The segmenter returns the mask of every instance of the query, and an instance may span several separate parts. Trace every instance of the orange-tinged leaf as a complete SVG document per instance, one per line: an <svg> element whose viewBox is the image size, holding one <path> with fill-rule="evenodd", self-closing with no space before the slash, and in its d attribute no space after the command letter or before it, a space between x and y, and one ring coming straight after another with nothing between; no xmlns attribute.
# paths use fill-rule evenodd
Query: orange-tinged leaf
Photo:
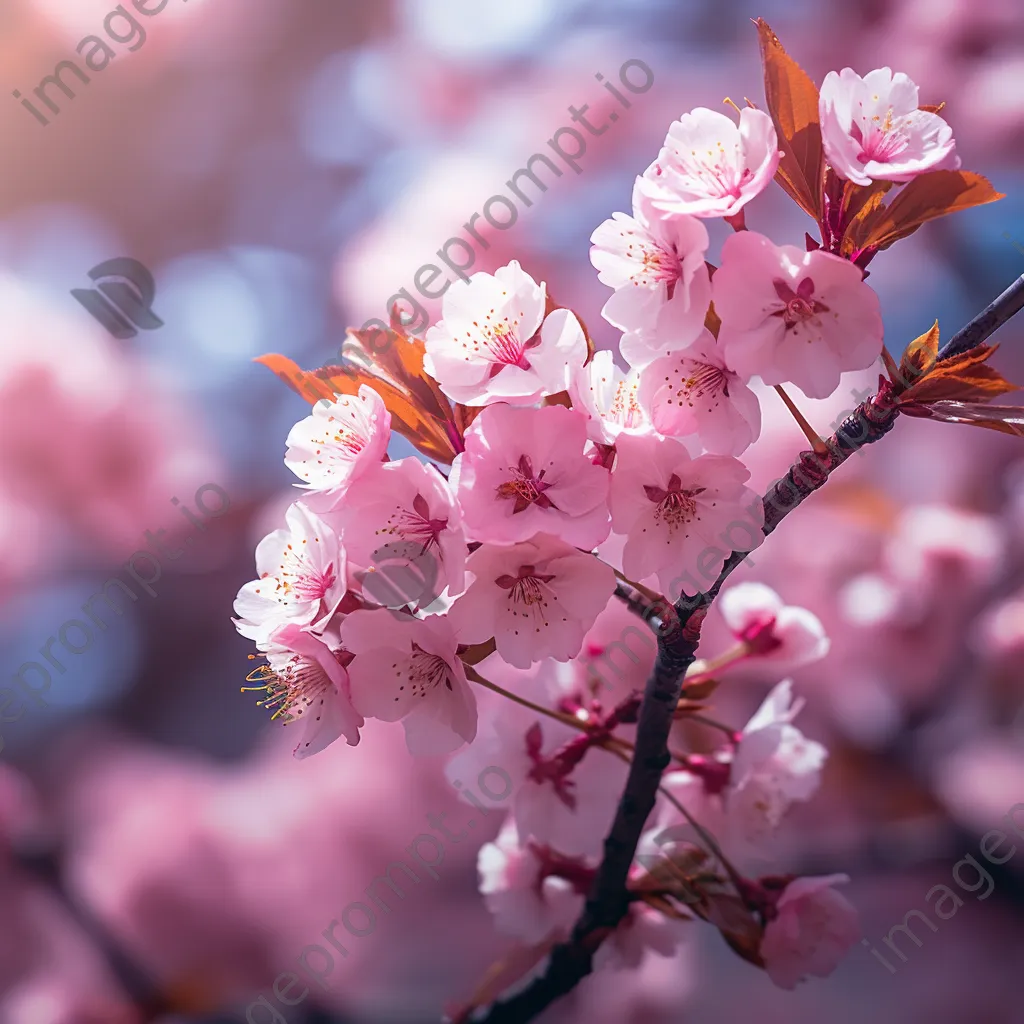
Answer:
<svg viewBox="0 0 1024 1024"><path fill-rule="evenodd" d="M898 379L899 369L889 352L884 346L881 355L886 372L891 382L895 383Z"/></svg>
<svg viewBox="0 0 1024 1024"><path fill-rule="evenodd" d="M362 363L367 364L370 372L380 377L380 371L415 399L423 412L443 422L451 417L450 404L435 382L423 369L425 346L421 339L409 336L400 330L378 331L364 331L350 328L346 334L358 349L349 344L349 359L361 349L363 353ZM381 334L387 335L385 341L380 338Z"/></svg>
<svg viewBox="0 0 1024 1024"><path fill-rule="evenodd" d="M363 366L346 358L345 364L325 366L315 371L303 371L291 360L276 353L258 357L256 361L266 366L313 405L320 397L332 400L336 394L357 394L360 386L366 384L379 394L392 417L392 429L404 436L422 453L433 459L450 465L456 453L446 422L455 430L450 412L447 420L441 418L444 412L437 399L436 384L424 374L421 380L401 381L390 375L382 377L376 365ZM403 359L411 359L415 366L416 355L398 352L388 361L391 367L400 371Z"/></svg>
<svg viewBox="0 0 1024 1024"><path fill-rule="evenodd" d="M900 406L900 413L915 417L929 418L951 423L958 423L977 426L1019 436L1024 436L1024 407L1000 406L977 402L938 401L927 404L908 403Z"/></svg>
<svg viewBox="0 0 1024 1024"><path fill-rule="evenodd" d="M733 950L744 959L758 967L764 967L764 962L760 955L760 945L763 938L763 929L750 910L740 898L730 893L723 892L706 896L706 904L692 907L700 916L719 929L723 937Z"/></svg>
<svg viewBox="0 0 1024 1024"><path fill-rule="evenodd" d="M984 364L997 349L998 345L981 344L951 359L939 361L914 384L901 393L900 402L927 403L949 400L964 401L986 401L1018 389L1017 385L1010 383L994 368Z"/></svg>
<svg viewBox="0 0 1024 1024"><path fill-rule="evenodd" d="M460 437L464 437L468 429L483 410L484 406L467 406L457 403L454 407L454 421Z"/></svg>
<svg viewBox="0 0 1024 1024"><path fill-rule="evenodd" d="M997 192L986 178L973 172L938 170L918 176L901 189L887 207L878 207L849 227L847 235L851 243L850 251L884 249L915 231L926 222L953 212L992 202L1004 198L1003 194Z"/></svg>
<svg viewBox="0 0 1024 1024"><path fill-rule="evenodd" d="M822 216L822 187L825 167L819 120L819 92L810 78L786 52L778 38L765 21L758 19L754 22L758 32L762 59L767 106L775 127L782 155L775 179L801 207L818 222Z"/></svg>
<svg viewBox="0 0 1024 1024"><path fill-rule="evenodd" d="M841 242L840 253L844 256L849 256L859 247L856 242L857 237L866 237L880 218L885 216L884 200L886 193L894 186L891 181L875 180L868 186L860 186L850 182L846 183L845 207L846 228Z"/></svg>
<svg viewBox="0 0 1024 1024"><path fill-rule="evenodd" d="M931 329L909 343L902 356L896 376L891 378L900 393L912 386L933 370L936 364L940 337L938 321L936 320Z"/></svg>

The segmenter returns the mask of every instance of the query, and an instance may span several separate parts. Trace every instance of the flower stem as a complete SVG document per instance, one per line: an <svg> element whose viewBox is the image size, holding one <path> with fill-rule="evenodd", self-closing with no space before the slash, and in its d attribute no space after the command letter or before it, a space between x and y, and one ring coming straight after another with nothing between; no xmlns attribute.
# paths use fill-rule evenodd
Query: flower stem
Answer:
<svg viewBox="0 0 1024 1024"><path fill-rule="evenodd" d="M731 216L726 216L722 219L731 226L735 232L748 230L745 223L745 211L742 207L737 213Z"/></svg>
<svg viewBox="0 0 1024 1024"><path fill-rule="evenodd" d="M481 676L472 666L464 665L467 678L476 683L512 701L530 709L544 716L552 718L572 727L584 732L591 731L585 724L573 716L565 713L546 708L527 699L511 692Z"/></svg>
<svg viewBox="0 0 1024 1024"><path fill-rule="evenodd" d="M736 888L738 893L742 898L743 892L741 875L725 855L712 834L708 831L695 819L681 802L663 786L659 785L659 791L685 818L720 862Z"/></svg>
<svg viewBox="0 0 1024 1024"><path fill-rule="evenodd" d="M820 455L826 454L827 450L825 443L814 430L780 384L773 387L782 399L816 453Z"/></svg>
<svg viewBox="0 0 1024 1024"><path fill-rule="evenodd" d="M688 673L684 680L684 698L686 685L697 683L712 677L723 668L743 660L749 656L749 650L746 644L740 643L734 647L724 652L716 658L705 661L697 661L690 669L697 669Z"/></svg>
<svg viewBox="0 0 1024 1024"><path fill-rule="evenodd" d="M646 597L653 604L665 605L666 601L664 597L643 585L631 580L619 571L613 568L614 573L618 579Z"/></svg>

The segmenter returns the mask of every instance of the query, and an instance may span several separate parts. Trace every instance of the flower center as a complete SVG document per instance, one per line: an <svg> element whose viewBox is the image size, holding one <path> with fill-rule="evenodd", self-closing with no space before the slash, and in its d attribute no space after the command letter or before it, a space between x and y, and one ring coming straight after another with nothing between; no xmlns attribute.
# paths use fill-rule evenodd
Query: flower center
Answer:
<svg viewBox="0 0 1024 1024"><path fill-rule="evenodd" d="M520 339L518 330L519 318L510 321L507 315L496 323L474 321L472 325L480 331L480 340L472 342L473 354L482 355L494 364L489 374L492 378L507 366L513 366L526 370L532 369L525 352L541 343L539 333L532 338L525 340ZM489 313L484 320L489 322L491 318Z"/></svg>
<svg viewBox="0 0 1024 1024"><path fill-rule="evenodd" d="M516 467L510 467L511 478L496 488L498 498L514 500L513 514L520 513L533 504L542 509L557 509L553 502L543 493L552 485L543 481L545 470L535 476L530 457L524 454L520 458Z"/></svg>
<svg viewBox="0 0 1024 1024"><path fill-rule="evenodd" d="M864 127L856 121L851 125L851 135L860 146L861 150L856 159L863 164L872 161L886 163L906 150L910 141L910 133L906 117L895 117L891 106L883 117L877 113L871 117L870 122L865 122Z"/></svg>
<svg viewBox="0 0 1024 1024"><path fill-rule="evenodd" d="M691 407L699 400L707 396L717 397L720 392L729 397L726 373L722 368L710 364L695 362L690 362L692 370L689 376L682 380L680 387L676 390L676 397Z"/></svg>
<svg viewBox="0 0 1024 1024"><path fill-rule="evenodd" d="M432 518L427 501L421 494L417 493L413 500L411 509L400 508L389 518L387 527L377 531L379 533L399 534L403 539L422 544L422 553L426 553L431 547L439 547L439 535L448 528L448 519Z"/></svg>
<svg viewBox="0 0 1024 1024"><path fill-rule="evenodd" d="M534 565L525 565L519 567L518 573L515 577L505 573L494 580L496 584L509 592L509 600L512 605L523 603L527 607L546 604L545 595L545 585L551 582L556 576L538 574Z"/></svg>
<svg viewBox="0 0 1024 1024"><path fill-rule="evenodd" d="M653 239L640 241L636 246L631 242L627 248L627 255L639 264L638 270L632 275L633 283L638 286L648 286L652 284L663 283L667 284L667 298L671 301L677 282L682 278L682 263L674 246L670 246Z"/></svg>
<svg viewBox="0 0 1024 1024"><path fill-rule="evenodd" d="M688 523L697 517L697 503L694 499L706 490L703 486L684 490L679 476L672 473L666 489L651 485L644 485L647 498L658 505L654 518L658 522L663 522L672 530Z"/></svg>
<svg viewBox="0 0 1024 1024"><path fill-rule="evenodd" d="M769 315L781 317L787 330L812 319L822 312L830 312L829 307L814 298L814 280L806 276L799 283L795 292L787 281L775 279L773 283L777 296L784 304L783 308L774 311Z"/></svg>
<svg viewBox="0 0 1024 1024"><path fill-rule="evenodd" d="M765 616L764 618L754 621L738 634L738 639L747 647L750 654L759 655L766 655L782 646L782 642L774 634L775 616Z"/></svg>
<svg viewBox="0 0 1024 1024"><path fill-rule="evenodd" d="M427 653L413 641L412 646L412 654L409 660L407 678L414 697L425 697L443 683L449 691L453 689L450 676L450 667L443 657Z"/></svg>
<svg viewBox="0 0 1024 1024"><path fill-rule="evenodd" d="M700 191L710 197L721 198L728 196L739 197L742 188L753 176L753 171L744 166L738 152L727 154L722 143L718 141L716 148L700 152L694 149L687 154L676 149L675 154L682 173L691 178Z"/></svg>
<svg viewBox="0 0 1024 1024"><path fill-rule="evenodd" d="M335 425L327 428L327 433L317 442L328 447L338 446L351 457L358 455L367 445L368 439L360 434L354 428L344 425L333 415L328 418L327 422ZM316 454L320 454L319 449Z"/></svg>
<svg viewBox="0 0 1024 1024"><path fill-rule="evenodd" d="M324 669L316 662L295 654L280 670L275 670L269 665L260 666L247 675L246 681L260 684L241 688L241 692L265 692L266 696L257 702L257 706L264 707L273 711L272 720L284 716L286 725L299 718L325 693L333 689L333 685ZM340 664L346 664L352 659L348 652L338 651L333 653Z"/></svg>
<svg viewBox="0 0 1024 1024"><path fill-rule="evenodd" d="M330 563L322 570L314 566L305 554L297 553L290 542L285 551L278 574L274 579L279 599L286 602L291 599L312 602L321 601L337 580L334 562Z"/></svg>
<svg viewBox="0 0 1024 1024"><path fill-rule="evenodd" d="M623 380L618 383L606 413L606 419L610 419L624 429L641 429L647 420L637 398L639 383L636 379L631 381Z"/></svg>

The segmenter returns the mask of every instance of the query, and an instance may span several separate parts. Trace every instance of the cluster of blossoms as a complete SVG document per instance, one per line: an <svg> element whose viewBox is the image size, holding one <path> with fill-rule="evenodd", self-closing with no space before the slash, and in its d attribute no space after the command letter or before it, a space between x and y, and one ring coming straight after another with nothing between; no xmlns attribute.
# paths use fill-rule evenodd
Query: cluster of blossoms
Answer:
<svg viewBox="0 0 1024 1024"><path fill-rule="evenodd" d="M635 182L631 215L618 213L595 229L591 257L601 282L612 289L602 315L618 332L622 366L516 262L449 287L440 320L420 341L393 330L382 341L353 333L366 361L305 376L333 388L289 434L285 463L301 479L304 495L256 550L258 579L243 586L236 603L237 629L255 642L267 664L250 675L275 713L301 725L295 757L311 756L339 737L356 746L367 718L402 722L412 754L452 754L451 774L499 764L516 786L501 834L479 852L480 886L500 928L540 954L569 935L594 877L633 753L642 679L611 668L643 600L649 612L710 590L731 555L762 543L765 511L742 457L761 432L760 400L752 380L825 399L838 388L842 373L870 368L884 352L880 306L863 268L881 244L847 245L849 230L867 204L858 188L876 192L958 164L949 127L935 112L918 108L917 87L884 68L862 78L847 69L826 78L819 99L823 240L802 250L746 229L744 208L786 169L775 117L749 106L738 119L700 107L672 124L658 157ZM855 912L833 886L846 879L744 874L764 861L788 808L813 796L828 753L793 724L801 706L787 674L826 655L830 641L812 612L787 606L764 584L746 583L725 590L717 606L736 639L733 648L693 662L683 683L668 769L629 881L631 907L596 961L634 965L645 949L669 954L695 916L720 926L733 946L783 987L829 972L859 935ZM775 686L744 728L733 729L704 715L707 698L740 662ZM722 247L717 268L708 263L708 218L724 218L735 230ZM393 426L431 459L386 456ZM681 752L695 727L716 740Z"/></svg>

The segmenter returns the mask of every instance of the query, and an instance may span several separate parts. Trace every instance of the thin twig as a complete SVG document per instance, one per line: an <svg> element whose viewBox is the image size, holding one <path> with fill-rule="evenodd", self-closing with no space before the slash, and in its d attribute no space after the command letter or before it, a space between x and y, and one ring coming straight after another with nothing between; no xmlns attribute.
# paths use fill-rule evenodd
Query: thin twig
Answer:
<svg viewBox="0 0 1024 1024"><path fill-rule="evenodd" d="M805 417L781 385L775 385L774 389L782 400L812 447L819 454L824 454L826 450L824 442L816 432Z"/></svg>
<svg viewBox="0 0 1024 1024"><path fill-rule="evenodd" d="M488 680L477 672L472 666L464 665L467 678L476 683L510 700L538 713L584 732L592 731L584 722L569 714L544 707L514 693Z"/></svg>

